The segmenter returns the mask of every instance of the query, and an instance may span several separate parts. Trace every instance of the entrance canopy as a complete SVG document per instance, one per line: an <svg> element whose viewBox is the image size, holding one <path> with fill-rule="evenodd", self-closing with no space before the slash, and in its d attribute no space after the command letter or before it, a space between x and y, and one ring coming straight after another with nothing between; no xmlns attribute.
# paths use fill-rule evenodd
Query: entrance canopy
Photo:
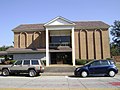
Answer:
<svg viewBox="0 0 120 90"><path fill-rule="evenodd" d="M67 19L60 16L57 17L51 20L45 24L44 25L44 26L46 30L46 65L49 66L50 62L50 54L51 52L55 52L58 53L63 52L63 53L67 51L68 52L72 52L71 59L72 63L73 61L73 66L75 66L75 52L74 48L75 50L74 43L74 33L75 23L74 23L71 21ZM50 46L56 46L54 47L59 46L61 46L59 49L59 47L56 48L59 50L51 50ZM63 48L67 46L69 46L72 48L68 49L63 49ZM60 45L57 45L58 44ZM62 50L61 48L62 47Z"/></svg>

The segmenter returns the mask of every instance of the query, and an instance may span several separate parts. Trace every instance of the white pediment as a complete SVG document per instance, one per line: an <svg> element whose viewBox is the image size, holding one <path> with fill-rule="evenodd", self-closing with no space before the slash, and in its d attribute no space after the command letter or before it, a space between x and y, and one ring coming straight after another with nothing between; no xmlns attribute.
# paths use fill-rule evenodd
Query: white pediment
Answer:
<svg viewBox="0 0 120 90"><path fill-rule="evenodd" d="M61 25L76 25L71 21L62 17L57 17L53 19L52 20L45 24L43 25L46 26L53 26L58 25L56 26Z"/></svg>

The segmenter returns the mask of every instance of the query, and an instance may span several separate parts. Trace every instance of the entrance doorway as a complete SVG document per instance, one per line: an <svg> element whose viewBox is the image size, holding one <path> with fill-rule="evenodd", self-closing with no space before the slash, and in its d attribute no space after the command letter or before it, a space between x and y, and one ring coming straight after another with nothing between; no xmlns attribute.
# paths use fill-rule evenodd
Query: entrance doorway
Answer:
<svg viewBox="0 0 120 90"><path fill-rule="evenodd" d="M72 64L72 53L70 52L56 52L58 53L54 52L52 53L51 54L51 64Z"/></svg>

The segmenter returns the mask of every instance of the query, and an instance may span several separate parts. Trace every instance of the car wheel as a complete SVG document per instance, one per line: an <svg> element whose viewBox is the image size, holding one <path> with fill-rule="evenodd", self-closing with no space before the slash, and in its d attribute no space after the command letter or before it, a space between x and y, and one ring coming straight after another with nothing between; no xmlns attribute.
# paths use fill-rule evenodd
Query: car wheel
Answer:
<svg viewBox="0 0 120 90"><path fill-rule="evenodd" d="M110 70L108 74L109 74L110 77L114 77L115 76L115 72L112 70Z"/></svg>
<svg viewBox="0 0 120 90"><path fill-rule="evenodd" d="M29 76L32 77L36 76L37 74L35 70L29 70Z"/></svg>
<svg viewBox="0 0 120 90"><path fill-rule="evenodd" d="M2 71L2 75L5 76L9 76L10 73L8 69L3 69Z"/></svg>
<svg viewBox="0 0 120 90"><path fill-rule="evenodd" d="M82 77L87 77L88 75L89 74L85 71L82 71L81 74Z"/></svg>

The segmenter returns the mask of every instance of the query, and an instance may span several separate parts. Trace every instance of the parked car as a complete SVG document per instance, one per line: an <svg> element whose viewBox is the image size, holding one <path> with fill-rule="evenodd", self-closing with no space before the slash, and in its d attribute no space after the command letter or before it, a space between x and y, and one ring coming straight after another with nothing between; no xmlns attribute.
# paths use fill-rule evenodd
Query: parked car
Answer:
<svg viewBox="0 0 120 90"><path fill-rule="evenodd" d="M43 73L44 71L44 65L42 61L37 59L26 59L24 60L17 60L14 64L10 65L3 65L2 69L1 67L2 74L3 76L7 76L14 73L15 74L26 73L30 74L28 75L32 77L38 75L39 73Z"/></svg>
<svg viewBox="0 0 120 90"><path fill-rule="evenodd" d="M114 75L118 73L118 70L116 66L115 65L114 61L112 60L95 60L93 61L92 61L81 67L76 68L74 72L75 76L79 76L86 77L92 75L106 75L112 77L116 76Z"/></svg>

